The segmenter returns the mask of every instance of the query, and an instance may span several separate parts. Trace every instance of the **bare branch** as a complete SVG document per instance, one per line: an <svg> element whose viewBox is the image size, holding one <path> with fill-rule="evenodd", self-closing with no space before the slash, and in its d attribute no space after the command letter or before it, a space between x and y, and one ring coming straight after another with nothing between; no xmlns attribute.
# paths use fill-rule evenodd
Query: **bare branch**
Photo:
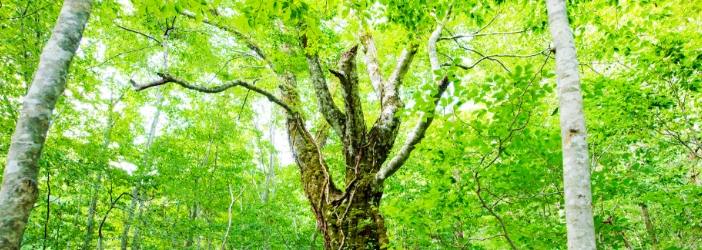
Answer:
<svg viewBox="0 0 702 250"><path fill-rule="evenodd" d="M478 33L484 30L490 26L497 18L500 14L499 12L500 11L496 12L494 17L484 26L476 31L475 33Z"/></svg>
<svg viewBox="0 0 702 250"><path fill-rule="evenodd" d="M471 69L484 60L495 60L494 58L504 57L515 58L525 58L532 57L540 55L544 55L548 56L547 52L551 49L549 48L546 49L532 54L525 55L505 54L497 54L484 56L471 65L457 64L456 66L465 70ZM450 66L453 64L449 63L445 63L440 66L447 67L445 66Z"/></svg>
<svg viewBox="0 0 702 250"><path fill-rule="evenodd" d="M124 30L135 33L139 35L141 35L147 38L156 42L160 45L162 44L162 42L154 37L136 30L122 26L118 24L114 24L118 27Z"/></svg>
<svg viewBox="0 0 702 250"><path fill-rule="evenodd" d="M202 22L206 24L210 25L222 30L230 33L234 35L238 39L245 44L245 46L255 52L257 56L264 60L268 61L267 58L260 47L255 44L250 37L248 37L241 32L232 27L228 26L216 21L205 18ZM190 19L194 19L196 18L195 14L188 11L182 14ZM269 63L270 65L270 60Z"/></svg>
<svg viewBox="0 0 702 250"><path fill-rule="evenodd" d="M115 55L110 57L98 64L87 68L89 70L94 68L99 67L110 61L115 58L128 54L136 52L154 47L153 45L151 46L147 46L132 50L128 51L121 52Z"/></svg>
<svg viewBox="0 0 702 250"><path fill-rule="evenodd" d="M484 36L498 35L502 35L517 34L525 32L527 30L521 30L517 31L498 32L486 33L479 33L465 34L455 35L448 37L442 37L438 39L438 41L449 40L459 39L462 38L468 38Z"/></svg>
<svg viewBox="0 0 702 250"><path fill-rule="evenodd" d="M241 80L230 81L218 86L211 87L205 86L198 86L164 73L157 73L162 78L151 82L143 84L137 84L134 80L130 80L136 91L140 91L149 88L162 85L168 83L175 83L185 88L205 93L216 93L221 92L236 86L241 86L248 89L263 95L267 97L269 101L276 103L290 113L298 113L295 109L276 97L274 95L267 91Z"/></svg>
<svg viewBox="0 0 702 250"><path fill-rule="evenodd" d="M504 221L501 216L498 215L493 209L494 205L490 206L487 205L486 202L482 196L481 193L484 189L481 185L479 180L478 173L474 173L474 178L476 182L477 186L477 190L475 192L479 199L481 203L483 208L484 208L499 221L503 232L502 236L507 240L510 245L512 249L518 249L513 242L510 237L508 233L506 225Z"/></svg>

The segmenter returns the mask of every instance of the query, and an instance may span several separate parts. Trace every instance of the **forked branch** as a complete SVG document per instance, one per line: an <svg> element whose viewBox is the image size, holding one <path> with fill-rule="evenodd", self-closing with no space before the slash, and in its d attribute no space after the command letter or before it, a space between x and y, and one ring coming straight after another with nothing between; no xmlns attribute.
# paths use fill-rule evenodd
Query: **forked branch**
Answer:
<svg viewBox="0 0 702 250"><path fill-rule="evenodd" d="M393 174L405 163L416 146L424 137L426 131L430 126L433 121L435 110L428 111L421 116L419 121L397 154L384 166L379 169L375 176L374 181L376 185L380 185L389 177ZM428 53L431 65L432 71L440 70L440 66L437 54L436 43L442 32L443 26L439 24L430 37L428 43ZM448 87L449 83L448 77L444 75L438 84L436 93L431 96L435 106L437 104Z"/></svg>

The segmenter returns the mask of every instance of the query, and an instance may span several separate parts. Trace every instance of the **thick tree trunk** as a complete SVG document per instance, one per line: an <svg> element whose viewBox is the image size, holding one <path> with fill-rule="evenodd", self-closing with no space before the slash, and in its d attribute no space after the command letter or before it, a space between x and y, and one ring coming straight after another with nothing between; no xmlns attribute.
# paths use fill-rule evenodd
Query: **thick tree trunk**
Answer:
<svg viewBox="0 0 702 250"><path fill-rule="evenodd" d="M23 104L7 157L0 194L0 249L19 249L30 213L38 197L38 190L37 181L39 160L46 137L52 113L58 99L66 87L66 78L70 64L79 44L92 7L93 0L66 0L57 20L55 28L40 57L39 64L35 74L33 82L27 94L23 100Z"/></svg>
<svg viewBox="0 0 702 250"><path fill-rule="evenodd" d="M326 165L320 150L313 137L304 127L304 123L300 115L287 112L286 126L293 155L300 169L303 188L317 220L317 226L323 236L325 249L379 249L382 245L389 244L383 218L378 209L383 189L373 188L373 180L381 165L386 160L390 148L379 148L377 144L362 147L363 142L374 140L373 133L363 137L359 141L357 150L345 149L347 161L346 167L347 179L346 188L344 192L335 187L328 174ZM286 74L286 85L281 86L284 102L294 105L300 101L298 95L295 91L297 80L290 74Z"/></svg>
<svg viewBox="0 0 702 250"><path fill-rule="evenodd" d="M596 249L594 224L591 205L592 201L590 171L588 160L588 151L587 138L578 67L578 62L573 35L569 24L564 0L546 0L549 19L549 26L556 53L556 71L559 96L564 175L566 227L569 249Z"/></svg>

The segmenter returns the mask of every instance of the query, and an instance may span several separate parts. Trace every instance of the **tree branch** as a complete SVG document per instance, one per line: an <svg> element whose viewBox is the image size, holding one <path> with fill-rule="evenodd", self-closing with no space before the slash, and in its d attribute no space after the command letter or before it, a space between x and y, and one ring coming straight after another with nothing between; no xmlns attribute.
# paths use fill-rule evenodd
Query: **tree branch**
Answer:
<svg viewBox="0 0 702 250"><path fill-rule="evenodd" d="M118 27L122 29L145 37L156 42L160 45L162 45L162 42L154 37L136 30L130 28L124 27L118 24L114 24Z"/></svg>
<svg viewBox="0 0 702 250"><path fill-rule="evenodd" d="M501 32L485 33L479 33L463 34L455 35L448 37L442 37L438 39L438 41L449 40L454 40L454 39L478 37L483 36L498 35L502 35L517 34L525 32L527 30L520 30L516 31Z"/></svg>
<svg viewBox="0 0 702 250"><path fill-rule="evenodd" d="M366 69L375 92L380 101L382 107L384 95L384 86L386 85L386 81L382 74L378 60L378 56L374 40L370 32L365 30L361 32L361 42L363 46L363 50L365 54Z"/></svg>
<svg viewBox="0 0 702 250"><path fill-rule="evenodd" d="M471 69L484 60L497 60L493 58L500 57L521 58L533 57L536 56L540 55L544 55L548 56L547 52L551 49L549 48L546 49L532 54L525 55L505 54L497 54L484 56L471 65L457 64L456 66L465 70ZM445 66L450 66L453 64L449 63L445 63L440 66L447 67Z"/></svg>
<svg viewBox="0 0 702 250"><path fill-rule="evenodd" d="M339 71L331 70L329 71L339 79L344 101L346 119L345 120L345 130L341 137L344 144L344 150L346 154L347 163L353 164L357 151L360 146L360 142L365 132L365 121L359 92L358 75L356 67L356 57L358 49L357 44L341 55L339 63Z"/></svg>
<svg viewBox="0 0 702 250"><path fill-rule="evenodd" d="M429 38L428 47L428 52L431 66L432 70L440 69L440 65L439 60L437 54L436 42L437 42L442 32L443 28L442 24L438 24L436 28Z"/></svg>
<svg viewBox="0 0 702 250"><path fill-rule="evenodd" d="M306 54L307 63L309 68L310 76L314 89L319 112L323 115L325 119L332 127L336 133L340 136L342 135L345 128L344 120L345 114L341 112L334 102L326 81L322 68L320 64L318 55L314 54ZM306 46L306 36L302 36L301 38L303 46Z"/></svg>
<svg viewBox="0 0 702 250"><path fill-rule="evenodd" d="M165 73L157 73L162 78L157 80L143 84L137 84L134 80L130 80L136 91L140 91L149 88L162 85L168 83L175 83L185 88L205 93L216 93L221 92L236 86L241 86L248 89L263 95L267 97L269 101L279 105L290 113L297 113L297 111L292 107L265 90L241 80L230 81L218 86L211 87L194 85L188 82Z"/></svg>
<svg viewBox="0 0 702 250"><path fill-rule="evenodd" d="M406 161L416 146L424 137L426 131L433 121L434 117L435 108L423 114L422 114L419 121L412 132L407 138L404 144L395 156L384 166L376 173L374 180L375 184L378 185L382 184L385 180L397 171ZM436 43L440 35L443 28L440 23L430 37L428 43L428 53L433 71L439 70L440 66L436 50ZM437 104L446 90L450 82L447 76L444 75L438 84L437 92L431 97L435 105Z"/></svg>
<svg viewBox="0 0 702 250"><path fill-rule="evenodd" d="M419 46L415 43L410 43L403 51L393 72L383 88L383 92L381 112L371 131L377 130L382 134L396 134L396 130L399 126L400 120L396 117L396 113L405 105L399 97L399 89L404 78L409 69L413 59ZM394 135L388 139L394 140Z"/></svg>
<svg viewBox="0 0 702 250"><path fill-rule="evenodd" d="M241 32L232 27L227 26L215 21L205 18L202 22L229 33L235 36L239 41L243 42L245 46L254 52L260 59L264 60L271 69L275 68L273 64L270 60L268 60L265 54L261 48L253 42L251 38L246 36ZM191 19L196 19L195 14L188 11L181 14ZM217 14L214 15L218 16Z"/></svg>
<svg viewBox="0 0 702 250"><path fill-rule="evenodd" d="M404 78L409 69L414 57L418 50L418 45L415 43L410 43L402 52L395 68L388 81L387 86L384 90L384 98L387 99L391 97L395 97L398 95L399 89Z"/></svg>
<svg viewBox="0 0 702 250"><path fill-rule="evenodd" d="M432 110L421 115L419 121L411 133L407 138L403 146L393 158L386 165L381 168L375 176L375 183L380 184L397 171L406 161L419 142L424 138L426 130L427 130L433 121L435 112ZM438 103L450 82L446 76L440 81L438 92L432 96L435 105Z"/></svg>

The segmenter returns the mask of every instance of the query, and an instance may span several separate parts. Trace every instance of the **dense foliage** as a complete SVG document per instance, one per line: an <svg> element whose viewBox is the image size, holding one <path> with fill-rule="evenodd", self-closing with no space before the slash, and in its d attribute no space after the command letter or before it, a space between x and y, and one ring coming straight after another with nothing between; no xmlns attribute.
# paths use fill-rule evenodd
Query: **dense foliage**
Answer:
<svg viewBox="0 0 702 250"><path fill-rule="evenodd" d="M403 168L387 180L381 205L391 249L562 249L566 247L561 141L553 55L544 1L426 1L422 0L334 1L105 0L96 2L77 55L70 68L67 87L55 110L40 163L40 194L24 236L23 248L92 248L101 240L104 248L183 249L317 249L323 247L314 216L302 188L300 172L291 157L283 110L258 93L238 86L209 96L172 84L134 92L132 82L147 82L166 72L201 86L214 86L240 78L272 93L278 93L278 74L289 71L298 79L301 111L315 134L324 138L322 152L337 187L345 186L341 136L331 130L318 110L305 55L312 51L318 55L335 101L343 107L339 83L327 69L336 69L342 53L361 41L363 32L373 33L382 72L392 72L403 49L416 44L419 49L400 93L407 105L398 115L407 121L400 127L400 142L410 133L422 111L436 110L434 122ZM592 176L593 209L598 248L609 249L702 249L702 142L700 108L702 84L702 5L697 1L572 1L567 1L580 63ZM61 6L50 0L0 1L0 166L3 168L21 103ZM376 97L359 51L361 105L367 108L383 105ZM438 23L446 29L436 45L442 68L432 71L425 43ZM452 83L437 105L431 98L437 78L447 75ZM380 109L366 108L365 121L369 127L380 114Z"/></svg>

